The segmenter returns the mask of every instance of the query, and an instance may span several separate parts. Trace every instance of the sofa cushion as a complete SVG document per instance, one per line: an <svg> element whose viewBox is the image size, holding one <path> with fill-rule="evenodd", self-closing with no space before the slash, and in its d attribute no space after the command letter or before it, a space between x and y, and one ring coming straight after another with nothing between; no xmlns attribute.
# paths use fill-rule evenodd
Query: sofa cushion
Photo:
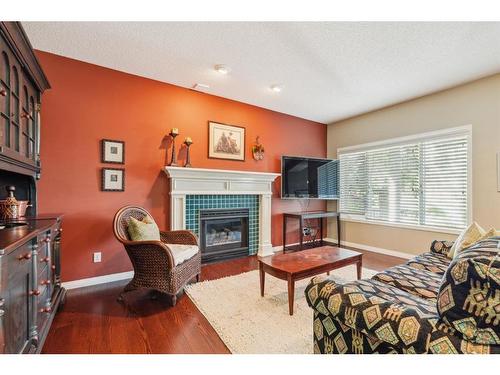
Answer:
<svg viewBox="0 0 500 375"><path fill-rule="evenodd" d="M448 257L454 259L455 255L459 253L464 249L472 245L478 241L487 232L475 222L472 223L460 233L449 252L448 253Z"/></svg>
<svg viewBox="0 0 500 375"><path fill-rule="evenodd" d="M491 228L483 234L479 239L472 244L463 249L463 250L473 246L482 241L485 240L489 239L493 237L498 236L500 235L498 231L496 229L492 228ZM454 259L458 257L461 252L456 251L453 256Z"/></svg>
<svg viewBox="0 0 500 375"><path fill-rule="evenodd" d="M431 245L430 250L431 254L432 253L447 255L455 243L452 241L434 240Z"/></svg>
<svg viewBox="0 0 500 375"><path fill-rule="evenodd" d="M440 253L429 252L420 255L408 261L406 264L411 267L422 270L426 270L435 273L439 275L444 275L451 261L446 254Z"/></svg>
<svg viewBox="0 0 500 375"><path fill-rule="evenodd" d="M389 268L373 276L372 279L394 286L424 299L433 299L437 298L437 294L441 283L441 277L439 274L422 269L417 269L405 264L406 265L397 266Z"/></svg>
<svg viewBox="0 0 500 375"><path fill-rule="evenodd" d="M477 243L461 252L451 263L444 277L438 293L437 306L440 318L455 329L467 340L473 343L487 345L500 345L500 237L495 237Z"/></svg>
<svg viewBox="0 0 500 375"><path fill-rule="evenodd" d="M199 249L200 248L196 245L174 244L166 244L170 249L172 253L174 260L175 266L176 266L191 258L198 253Z"/></svg>
<svg viewBox="0 0 500 375"><path fill-rule="evenodd" d="M398 349L393 352L404 352L425 353L428 349L428 340L430 332L436 330L437 312L434 303L406 292L400 289L374 280L360 280L343 284L337 284L334 278L325 278L320 276L313 279L305 291L307 303L315 310L314 329L314 339L323 347L331 347L332 342L336 343L339 352L370 352L370 347L378 346L382 343ZM349 341L345 334L350 329L354 329L358 333L369 334L370 338L365 339L357 334L356 340ZM364 347L363 351L355 349ZM343 328L335 329L336 325Z"/></svg>
<svg viewBox="0 0 500 375"><path fill-rule="evenodd" d="M160 233L159 229L157 225L152 218L146 215L142 220L138 220L133 217L130 217L128 223L127 230L131 240L134 241L160 241Z"/></svg>

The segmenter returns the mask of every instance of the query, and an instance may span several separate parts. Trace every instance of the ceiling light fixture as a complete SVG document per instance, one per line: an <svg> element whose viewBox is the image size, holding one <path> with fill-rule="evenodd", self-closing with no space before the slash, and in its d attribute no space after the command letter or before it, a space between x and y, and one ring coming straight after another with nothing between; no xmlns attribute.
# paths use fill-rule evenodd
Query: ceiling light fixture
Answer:
<svg viewBox="0 0 500 375"><path fill-rule="evenodd" d="M215 65L214 68L218 73L225 75L229 73L230 69L229 67L223 64L217 64L219 65Z"/></svg>
<svg viewBox="0 0 500 375"><path fill-rule="evenodd" d="M281 92L283 88L283 86L274 84L275 85L271 85L270 88L273 91L277 93Z"/></svg>
<svg viewBox="0 0 500 375"><path fill-rule="evenodd" d="M197 84L194 84L192 88L196 90L207 90L211 87L207 84L199 83L195 83Z"/></svg>

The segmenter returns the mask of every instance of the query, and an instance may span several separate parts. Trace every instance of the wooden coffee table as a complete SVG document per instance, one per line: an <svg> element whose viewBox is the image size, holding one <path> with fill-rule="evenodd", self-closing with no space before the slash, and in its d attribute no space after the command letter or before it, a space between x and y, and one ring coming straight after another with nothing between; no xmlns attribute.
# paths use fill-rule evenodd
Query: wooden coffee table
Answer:
<svg viewBox="0 0 500 375"><path fill-rule="evenodd" d="M260 283L261 296L264 296L265 272L280 279L287 280L288 286L289 314L293 315L295 281L321 274L352 264L357 264L357 278L361 279L362 261L362 254L354 251L332 246L323 246L321 247L289 253L280 254L258 258L259 263Z"/></svg>

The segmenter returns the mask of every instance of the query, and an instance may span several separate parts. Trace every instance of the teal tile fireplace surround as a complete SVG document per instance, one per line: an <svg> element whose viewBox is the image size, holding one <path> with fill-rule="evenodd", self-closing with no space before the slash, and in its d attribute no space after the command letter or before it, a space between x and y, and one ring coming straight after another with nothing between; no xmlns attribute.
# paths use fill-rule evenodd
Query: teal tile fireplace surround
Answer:
<svg viewBox="0 0 500 375"><path fill-rule="evenodd" d="M257 254L259 237L259 195L186 195L186 229L191 230L199 236L200 210L211 209L245 208L249 208L249 255Z"/></svg>

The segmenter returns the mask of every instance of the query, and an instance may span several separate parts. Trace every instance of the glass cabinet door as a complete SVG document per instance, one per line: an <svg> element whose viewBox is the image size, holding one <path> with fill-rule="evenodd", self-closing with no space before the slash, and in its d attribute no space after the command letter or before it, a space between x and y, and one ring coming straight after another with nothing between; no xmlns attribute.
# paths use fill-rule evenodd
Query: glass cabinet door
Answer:
<svg viewBox="0 0 500 375"><path fill-rule="evenodd" d="M1 65L0 80L0 118L1 122L0 131L0 147L4 148L6 147L10 147L10 128L11 108L10 99L11 95L10 86L10 60L4 44L0 44L2 48L0 61Z"/></svg>
<svg viewBox="0 0 500 375"><path fill-rule="evenodd" d="M38 105L40 97L39 91L26 70L24 70L6 42L0 37L0 153L14 160L38 167L38 143L39 127Z"/></svg>

